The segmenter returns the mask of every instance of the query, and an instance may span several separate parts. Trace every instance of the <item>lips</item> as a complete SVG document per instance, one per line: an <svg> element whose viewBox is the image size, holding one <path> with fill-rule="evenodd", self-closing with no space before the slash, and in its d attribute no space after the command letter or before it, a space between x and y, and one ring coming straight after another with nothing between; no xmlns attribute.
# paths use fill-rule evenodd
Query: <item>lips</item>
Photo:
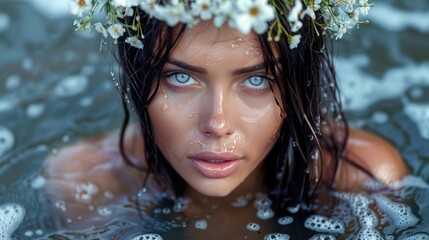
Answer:
<svg viewBox="0 0 429 240"><path fill-rule="evenodd" d="M222 153L204 152L199 153L189 157L192 166L199 172L204 176L210 178L224 178L229 176L237 170L239 166L243 159L243 157L239 155L231 153Z"/></svg>

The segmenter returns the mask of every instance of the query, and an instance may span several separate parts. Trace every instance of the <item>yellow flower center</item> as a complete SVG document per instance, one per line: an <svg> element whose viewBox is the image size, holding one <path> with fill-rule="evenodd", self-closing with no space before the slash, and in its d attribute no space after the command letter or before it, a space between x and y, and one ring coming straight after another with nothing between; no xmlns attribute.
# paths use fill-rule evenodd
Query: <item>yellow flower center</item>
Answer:
<svg viewBox="0 0 429 240"><path fill-rule="evenodd" d="M209 7L208 4L203 4L202 3L201 8L203 11L208 10Z"/></svg>
<svg viewBox="0 0 429 240"><path fill-rule="evenodd" d="M79 6L82 7L86 5L86 0L79 0L78 3Z"/></svg>
<svg viewBox="0 0 429 240"><path fill-rule="evenodd" d="M249 12L251 16L252 16L256 17L259 13L259 9L256 7L252 7L254 8L251 8Z"/></svg>

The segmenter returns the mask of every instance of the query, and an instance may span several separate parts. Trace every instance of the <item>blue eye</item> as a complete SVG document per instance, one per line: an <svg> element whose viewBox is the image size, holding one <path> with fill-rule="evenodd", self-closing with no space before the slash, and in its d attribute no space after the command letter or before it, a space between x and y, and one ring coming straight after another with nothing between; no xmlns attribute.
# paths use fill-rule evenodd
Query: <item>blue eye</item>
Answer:
<svg viewBox="0 0 429 240"><path fill-rule="evenodd" d="M269 81L266 77L260 76L252 76L248 78L241 84L244 85L246 87L260 89L268 88L269 86Z"/></svg>
<svg viewBox="0 0 429 240"><path fill-rule="evenodd" d="M167 81L173 85L180 86L186 86L191 85L197 83L190 75L182 72L177 72L179 73L173 73L166 77Z"/></svg>

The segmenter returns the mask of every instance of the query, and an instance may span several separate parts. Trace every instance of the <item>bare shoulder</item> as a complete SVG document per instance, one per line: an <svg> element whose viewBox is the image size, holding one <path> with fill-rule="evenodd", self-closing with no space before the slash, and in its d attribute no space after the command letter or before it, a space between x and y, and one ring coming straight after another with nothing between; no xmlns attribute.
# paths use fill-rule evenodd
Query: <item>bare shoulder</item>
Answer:
<svg viewBox="0 0 429 240"><path fill-rule="evenodd" d="M45 188L46 193L52 202L64 202L69 210L65 215L69 218L80 217L85 216L89 206L94 206L106 204L119 201L120 199L137 193L141 187L144 175L143 171L129 165L124 161L119 150L119 131L79 141L68 146L63 147L55 154L50 155L44 162L42 172L47 181ZM142 151L142 144L140 139L136 139L132 134L127 134L130 136L126 140L126 151L130 158L143 160L141 153Z"/></svg>
<svg viewBox="0 0 429 240"><path fill-rule="evenodd" d="M363 181L368 180L368 175L355 166L358 166L365 170L379 181L384 184L388 185L400 179L409 174L409 170L399 153L394 146L384 139L374 134L361 129L350 129L349 136L344 157L347 160L342 160L339 167L339 171L336 180L336 188L340 190L346 190L355 188L358 185L362 185Z"/></svg>

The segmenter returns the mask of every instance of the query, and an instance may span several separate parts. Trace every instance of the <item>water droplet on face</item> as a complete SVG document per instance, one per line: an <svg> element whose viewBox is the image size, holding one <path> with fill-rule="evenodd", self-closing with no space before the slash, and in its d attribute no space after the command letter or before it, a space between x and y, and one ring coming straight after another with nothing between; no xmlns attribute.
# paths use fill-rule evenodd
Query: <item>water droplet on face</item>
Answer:
<svg viewBox="0 0 429 240"><path fill-rule="evenodd" d="M163 111L167 111L169 110L168 97L168 96L165 89L162 90L163 94L163 98L164 102L163 101L162 109Z"/></svg>
<svg viewBox="0 0 429 240"><path fill-rule="evenodd" d="M233 43L235 44L231 44L231 48L233 48L233 49L238 47L240 45Z"/></svg>

